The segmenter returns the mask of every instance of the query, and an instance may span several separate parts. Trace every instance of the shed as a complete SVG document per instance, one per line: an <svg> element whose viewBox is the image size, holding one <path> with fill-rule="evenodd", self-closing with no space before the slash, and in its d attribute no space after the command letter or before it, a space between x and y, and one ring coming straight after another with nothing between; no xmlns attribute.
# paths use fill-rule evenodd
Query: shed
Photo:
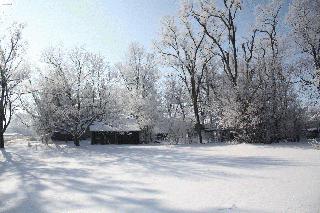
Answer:
<svg viewBox="0 0 320 213"><path fill-rule="evenodd" d="M136 119L130 117L128 118L127 118L111 122L96 122L92 124L89 128L89 129L91 133L91 144L139 144L140 142L139 137L140 139L140 134L141 130L140 127L137 122Z"/></svg>
<svg viewBox="0 0 320 213"><path fill-rule="evenodd" d="M306 137L309 139L313 139L318 138L320 137L320 128L319 128L313 127L315 128L309 128L305 130Z"/></svg>

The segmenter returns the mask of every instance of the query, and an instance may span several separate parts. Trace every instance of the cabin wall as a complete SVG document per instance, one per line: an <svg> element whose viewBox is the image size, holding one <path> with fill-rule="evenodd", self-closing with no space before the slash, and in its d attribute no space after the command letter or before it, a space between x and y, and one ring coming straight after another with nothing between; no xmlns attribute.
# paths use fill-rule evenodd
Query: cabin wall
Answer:
<svg viewBox="0 0 320 213"><path fill-rule="evenodd" d="M73 141L74 139L72 135L70 134L69 133L56 131L52 134L51 139L55 141ZM90 133L91 132L87 131L79 138L82 140L84 140L90 138Z"/></svg>
<svg viewBox="0 0 320 213"><path fill-rule="evenodd" d="M139 132L92 132L91 135L91 144L138 144L140 143L139 136L140 135Z"/></svg>

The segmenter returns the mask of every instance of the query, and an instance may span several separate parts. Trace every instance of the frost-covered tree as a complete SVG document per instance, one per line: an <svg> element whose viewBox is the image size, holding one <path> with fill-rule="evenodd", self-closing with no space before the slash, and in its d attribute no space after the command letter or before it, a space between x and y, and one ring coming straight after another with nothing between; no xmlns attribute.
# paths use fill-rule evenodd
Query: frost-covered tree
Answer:
<svg viewBox="0 0 320 213"><path fill-rule="evenodd" d="M238 82L239 70L238 54L237 31L237 24L236 22L238 14L241 8L241 2L238 0L223 0L223 6L219 8L214 0L202 0L198 4L185 6L187 12L191 14L202 28L205 33L208 37L210 42L219 50L215 53L219 56L224 67L224 71L229 79L233 86L237 86Z"/></svg>
<svg viewBox="0 0 320 213"><path fill-rule="evenodd" d="M178 18L172 17L164 17L162 25L162 30L159 41L155 45L156 49L163 61L163 65L170 67L183 84L189 95L194 116L195 124L195 128L198 134L199 142L202 143L202 125L200 111L200 104L199 99L201 91L201 86L204 80L204 74L208 68L208 65L213 57L211 48L207 46L206 34L203 30L199 30L199 28L194 27L194 22L191 16L185 12L185 8L183 8Z"/></svg>
<svg viewBox="0 0 320 213"><path fill-rule="evenodd" d="M192 108L190 98L188 91L185 87L185 84L178 79L173 75L168 75L165 80L165 84L163 100L164 110L163 114L164 114L163 124L164 128L168 130L166 133L168 133L167 139L173 142L177 143L182 142L182 143L191 142L191 137L193 134L193 128L192 124L193 118Z"/></svg>
<svg viewBox="0 0 320 213"><path fill-rule="evenodd" d="M214 97L211 102L211 106L218 106L219 111L215 111L214 115L219 116L219 126L226 128L234 128L238 130L238 135L245 140L242 136L245 136L251 128L250 111L256 94L258 89L257 73L252 64L253 60L255 39L257 31L253 30L249 35L249 39L244 42L240 42L237 29L239 28L239 13L241 9L241 1L233 0L224 0L222 4L218 4L213 0L205 0L195 3L186 3L186 12L190 14L196 21L207 37L208 42L214 47L213 51L217 61L217 65L211 67L208 77L215 80L207 81L206 93Z"/></svg>
<svg viewBox="0 0 320 213"><path fill-rule="evenodd" d="M0 148L4 148L4 140L3 135L7 129L10 123L13 114L17 106L14 102L18 99L19 93L18 88L21 83L29 77L29 72L27 68L24 64L23 54L25 44L22 39L22 35L23 25L19 24L13 24L10 28L6 30L0 38L0 73L1 77L0 84L0 125Z"/></svg>
<svg viewBox="0 0 320 213"><path fill-rule="evenodd" d="M299 78L301 79L302 83L308 86L313 86L317 88L319 95L320 93L320 20L320 1L316 0L293 0L290 5L288 14L287 21L291 29L290 38L295 42L295 46L299 52L299 58L297 66L299 70Z"/></svg>
<svg viewBox="0 0 320 213"><path fill-rule="evenodd" d="M253 131L257 137L252 137L257 141L268 143L278 141L284 138L291 138L298 139L302 124L299 120L301 120L301 108L297 102L297 98L291 80L293 75L285 65L285 55L284 36L279 29L280 23L280 10L282 6L282 1L274 0L267 4L258 6L257 15L256 28L258 35L258 39L254 56L257 57L256 69L259 74L260 88L254 101L255 105L253 113L250 117L255 121L255 131Z"/></svg>
<svg viewBox="0 0 320 213"><path fill-rule="evenodd" d="M72 135L76 146L80 145L80 138L87 130L90 125L96 120L101 119L105 116L112 116L112 112L116 109L114 100L111 99L112 92L108 86L110 79L108 73L108 67L104 59L100 56L89 52L82 48L77 48L67 51L58 48L56 49L53 48L46 51L43 55L43 61L47 66L47 71L37 86L37 91L33 93L35 104L35 111L34 115L36 128L39 133L43 135L47 134L51 134L55 131L66 133Z"/></svg>
<svg viewBox="0 0 320 213"><path fill-rule="evenodd" d="M123 100L126 113L134 116L137 120L144 133L144 141L149 143L152 139L152 129L156 124L159 117L158 107L160 100L157 91L157 83L159 76L158 66L154 54L147 52L139 43L132 43L129 48L124 62L117 64L117 69L121 75L124 84L126 88L125 92L123 94Z"/></svg>
<svg viewBox="0 0 320 213"><path fill-rule="evenodd" d="M165 84L164 99L165 109L166 113L169 118L181 117L183 121L184 120L189 116L189 107L190 99L184 84L181 84L181 82L173 76L168 76L166 79Z"/></svg>
<svg viewBox="0 0 320 213"><path fill-rule="evenodd" d="M277 35L278 31L279 23L279 15L281 7L281 2L276 0L268 4L258 7L257 16L257 22L256 26L258 30L262 35L261 42L261 48L263 49L262 56L263 63L261 69L263 69L263 73L262 73L264 77L263 82L264 86L262 96L266 98L264 101L265 105L264 104L265 109L270 109L265 111L266 115L267 115L269 120L268 125L265 130L266 134L267 141L271 141L278 140L280 132L280 123L281 119L280 117L281 113L280 109L280 105L282 95L281 93L280 84L284 84L286 80L283 76L283 71L281 65L281 60L279 52L279 36Z"/></svg>
<svg viewBox="0 0 320 213"><path fill-rule="evenodd" d="M279 51L279 44L282 38L279 34L278 30L280 17L281 1L272 1L267 4L261 4L257 10L257 23L252 28L251 32L247 34L245 39L239 37L237 29L240 27L239 16L242 9L242 5L241 1L233 0L224 0L220 5L213 0L204 0L197 2L188 2L184 3L184 7L185 13L190 14L196 21L199 27L204 31L208 41L215 48L211 50L216 57L217 64L210 67L210 72L206 75L206 86L203 88L205 96L201 99L206 101L204 106L212 106L218 109L213 115L217 117L218 125L223 128L230 128L236 130L236 139L247 142L271 142L279 139L282 137L280 133L284 118L286 113L296 111L289 109L289 106L295 106L296 101L292 86L290 83L290 76L283 64L283 57ZM211 107L206 107L205 111L209 111Z"/></svg>

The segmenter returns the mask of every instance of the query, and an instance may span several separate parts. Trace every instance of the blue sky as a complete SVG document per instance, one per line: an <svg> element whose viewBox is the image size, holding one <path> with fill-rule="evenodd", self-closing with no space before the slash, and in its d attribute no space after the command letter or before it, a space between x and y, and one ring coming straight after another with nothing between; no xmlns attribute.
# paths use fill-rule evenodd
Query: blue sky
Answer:
<svg viewBox="0 0 320 213"><path fill-rule="evenodd" d="M88 49L101 54L105 56L108 61L115 63L119 61L123 58L129 43L134 41L141 43L147 48L151 48L152 40L156 39L160 28L160 21L163 16L168 15L176 15L179 8L179 0L0 0L1 22L8 23L15 21L25 23L26 27L23 33L24 37L28 42L28 54L34 62L39 60L41 52L46 48L51 46L62 45L66 47L83 46ZM257 1L247 0L251 9L247 10L247 15L243 17L242 21L244 26L247 26L253 19L252 14ZM13 5L2 5L10 2ZM259 0L265 2L267 0ZM245 30L245 27L240 30Z"/></svg>
<svg viewBox="0 0 320 213"><path fill-rule="evenodd" d="M122 59L129 43L134 41L139 42L149 48L151 47L152 39L155 39L160 26L160 18L166 15L175 14L179 6L179 2L175 0L105 0L103 1L95 0L14 0L0 0L1 4L12 3L12 6L1 6L2 21L7 23L15 21L26 23L26 27L23 33L24 37L28 42L28 49L29 55L32 55L32 59L37 60L44 48L62 44L66 47L83 46L90 50L100 53L106 57L108 61L113 63Z"/></svg>

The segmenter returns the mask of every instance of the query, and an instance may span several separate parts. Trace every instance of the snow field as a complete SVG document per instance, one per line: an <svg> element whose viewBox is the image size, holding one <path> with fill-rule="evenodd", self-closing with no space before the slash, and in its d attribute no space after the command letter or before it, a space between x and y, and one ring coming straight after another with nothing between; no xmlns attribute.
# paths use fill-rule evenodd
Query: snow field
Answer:
<svg viewBox="0 0 320 213"><path fill-rule="evenodd" d="M13 140L0 154L0 212L196 212L320 212L320 152L307 144L296 144L252 145L248 144L228 145L221 144L207 145L179 145L175 146L153 145L123 146L111 145L90 145L88 141L83 141L79 149L70 144L51 145L47 147L33 142L28 146L25 140Z"/></svg>

